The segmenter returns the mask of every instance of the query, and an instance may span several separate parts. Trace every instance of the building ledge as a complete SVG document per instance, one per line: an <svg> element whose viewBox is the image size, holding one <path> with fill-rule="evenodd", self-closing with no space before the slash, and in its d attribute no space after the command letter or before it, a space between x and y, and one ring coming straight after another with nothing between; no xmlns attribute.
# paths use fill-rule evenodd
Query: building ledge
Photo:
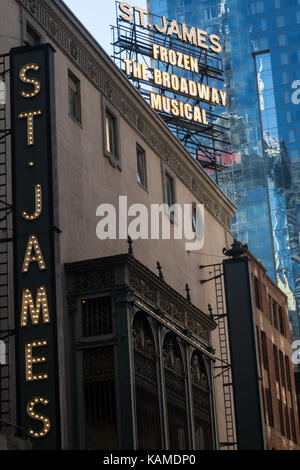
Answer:
<svg viewBox="0 0 300 470"><path fill-rule="evenodd" d="M32 443L29 439L27 440L14 436L4 433L0 433L0 451L5 450L32 450Z"/></svg>
<svg viewBox="0 0 300 470"><path fill-rule="evenodd" d="M187 337L194 338L201 342L206 348L210 348L210 332L216 328L216 322L190 302L130 254L122 254L111 256L64 264L67 275L68 291L69 296L82 296L98 292L102 289L118 290L124 288L128 290L131 302L144 305L157 316L168 320L176 328L180 328Z"/></svg>

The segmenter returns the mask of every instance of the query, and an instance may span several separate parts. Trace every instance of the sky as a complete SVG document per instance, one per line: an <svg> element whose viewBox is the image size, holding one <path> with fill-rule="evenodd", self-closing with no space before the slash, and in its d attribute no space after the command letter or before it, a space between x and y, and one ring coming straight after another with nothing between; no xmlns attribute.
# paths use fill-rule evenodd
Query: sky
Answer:
<svg viewBox="0 0 300 470"><path fill-rule="evenodd" d="M110 56L112 52L112 48L110 44L112 41L112 34L110 25L116 25L116 11L115 0L63 0L64 2L98 42ZM138 6L146 9L147 1L145 0L130 0L126 2L133 6Z"/></svg>

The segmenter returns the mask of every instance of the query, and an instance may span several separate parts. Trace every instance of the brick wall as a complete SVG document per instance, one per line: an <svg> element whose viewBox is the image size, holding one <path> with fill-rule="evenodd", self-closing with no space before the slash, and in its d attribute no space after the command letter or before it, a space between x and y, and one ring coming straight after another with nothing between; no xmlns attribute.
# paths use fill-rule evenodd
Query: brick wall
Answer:
<svg viewBox="0 0 300 470"><path fill-rule="evenodd" d="M260 262L250 255L252 269L253 293L256 317L259 357L261 370L266 439L268 449L300 449L299 421L293 365L291 360L292 354L286 296L273 282L266 274L266 270Z"/></svg>

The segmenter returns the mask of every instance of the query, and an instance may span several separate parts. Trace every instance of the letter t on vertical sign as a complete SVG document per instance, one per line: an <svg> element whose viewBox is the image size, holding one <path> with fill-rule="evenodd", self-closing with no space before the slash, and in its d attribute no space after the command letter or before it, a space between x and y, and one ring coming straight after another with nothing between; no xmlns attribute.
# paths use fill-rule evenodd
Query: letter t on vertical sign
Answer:
<svg viewBox="0 0 300 470"><path fill-rule="evenodd" d="M55 102L54 93L54 50L48 43L34 47L21 47L12 49L10 53L11 83L12 155L12 181L14 216L13 221L14 279L15 298L16 368L18 423L31 438L35 449L60 449L60 415L58 369L57 322L56 316L57 308L56 276L59 247L58 235L54 228L57 224L56 187L56 139L53 107ZM28 345L35 345L34 355L28 353Z"/></svg>

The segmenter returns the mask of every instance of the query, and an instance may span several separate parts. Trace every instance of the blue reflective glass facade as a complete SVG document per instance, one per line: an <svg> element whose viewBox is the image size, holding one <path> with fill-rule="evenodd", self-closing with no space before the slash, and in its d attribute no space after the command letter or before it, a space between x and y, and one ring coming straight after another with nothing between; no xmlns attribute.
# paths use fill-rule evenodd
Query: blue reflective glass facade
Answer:
<svg viewBox="0 0 300 470"><path fill-rule="evenodd" d="M300 0L149 0L152 12L220 35L223 41L223 57L226 87L228 95L228 115L230 119L230 136L234 151L231 162L218 178L218 183L237 207L237 212L233 225L233 232L238 239L248 244L253 254L265 264L269 276L275 280L288 296L293 337L300 337L299 323L300 305Z"/></svg>

